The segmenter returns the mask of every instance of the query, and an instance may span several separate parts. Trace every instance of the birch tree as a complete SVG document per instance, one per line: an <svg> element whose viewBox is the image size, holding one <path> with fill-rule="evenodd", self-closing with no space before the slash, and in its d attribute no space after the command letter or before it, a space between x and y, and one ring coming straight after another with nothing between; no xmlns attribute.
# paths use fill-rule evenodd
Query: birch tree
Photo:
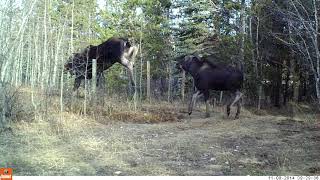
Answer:
<svg viewBox="0 0 320 180"><path fill-rule="evenodd" d="M319 8L319 1L313 0L308 3L300 0L292 1L294 0L288 0L288 4L286 9L278 7L277 11L280 12L284 19L283 20L287 22L288 27L290 31L288 33L290 34L289 38L283 38L283 35L274 35L278 40L289 46L293 48L293 50L301 55L301 62L308 64L310 71L312 74L314 79L316 96L318 104L320 105L320 64L319 39Z"/></svg>

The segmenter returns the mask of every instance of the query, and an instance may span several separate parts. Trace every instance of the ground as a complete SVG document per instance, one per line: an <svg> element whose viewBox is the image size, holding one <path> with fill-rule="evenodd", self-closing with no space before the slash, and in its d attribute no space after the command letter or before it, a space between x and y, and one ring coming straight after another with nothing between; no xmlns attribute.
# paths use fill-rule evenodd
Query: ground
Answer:
<svg viewBox="0 0 320 180"><path fill-rule="evenodd" d="M223 107L216 107L211 113L211 118L204 118L204 112L203 107L198 107L190 117L185 112L186 104L179 104L149 105L130 113L108 113L115 107L106 105L105 112L98 115L91 114L86 116L70 112L59 113L54 115L34 114L36 120L30 121L24 120L12 123L10 129L1 131L0 136L0 166L13 166L15 175L169 175L320 175L320 126L315 114L304 114L299 117L293 116L267 115L255 115L244 108L240 119L235 120L224 115ZM164 122L159 120L167 118ZM161 119L154 122L153 119Z"/></svg>

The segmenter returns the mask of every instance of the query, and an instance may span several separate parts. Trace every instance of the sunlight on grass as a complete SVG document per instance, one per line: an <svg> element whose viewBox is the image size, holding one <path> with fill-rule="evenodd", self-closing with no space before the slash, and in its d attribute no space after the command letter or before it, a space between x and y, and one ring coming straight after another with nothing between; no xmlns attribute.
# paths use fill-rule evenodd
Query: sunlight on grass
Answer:
<svg viewBox="0 0 320 180"><path fill-rule="evenodd" d="M318 156L317 130L313 123L318 121L314 119L315 114L306 114L292 118L284 116L275 116L269 115L257 116L243 108L243 114L239 120L226 117L224 107L216 107L211 113L211 118L203 118L204 110L204 104L197 107L193 115L189 117L182 113L186 107L168 103L162 102L155 106L147 103L135 111L127 102L117 104L115 99L108 100L104 107L93 108L88 106L88 115L78 114L80 106L74 106L72 111L59 113L58 100L53 99L47 115L35 113L33 121L23 120L11 124L12 132L6 131L0 133L0 149L1 159L0 166L13 164L16 175L264 175L268 174L281 175L299 175L317 171L319 165L315 161Z"/></svg>

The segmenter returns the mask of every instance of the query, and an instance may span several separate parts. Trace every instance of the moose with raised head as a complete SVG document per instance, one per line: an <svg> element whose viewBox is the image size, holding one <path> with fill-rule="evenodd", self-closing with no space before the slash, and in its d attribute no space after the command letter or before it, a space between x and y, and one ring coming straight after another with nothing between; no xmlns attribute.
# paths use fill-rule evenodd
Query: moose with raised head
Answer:
<svg viewBox="0 0 320 180"><path fill-rule="evenodd" d="M177 69L182 69L187 72L190 73L193 78L195 87L195 91L190 102L188 110L189 115L191 115L194 106L198 98L203 95L206 105L206 117L210 117L209 108L209 101L208 103L209 95L209 90L226 91L231 91L234 95L234 99L227 104L227 116L231 115L230 114L230 107L237 103L237 111L235 117L237 119L239 118L240 112L241 107L240 100L242 96L241 90L243 82L243 70L242 66L238 68L226 65L216 64L210 61L206 60L194 55L188 55L181 59L177 64Z"/></svg>
<svg viewBox="0 0 320 180"><path fill-rule="evenodd" d="M118 38L112 37L103 43L97 46L91 45L85 48L82 52L78 53L74 53L72 57L70 57L68 61L65 65L65 71L69 72L73 75L75 75L75 80L73 90L77 90L80 86L82 80L87 79L92 79L92 60L96 58L97 64L97 85L102 83L100 81L104 79L103 72L109 68L117 62L121 64L129 70L129 77L133 87L135 84L133 77L133 70L135 57L137 54L138 48L130 43L128 39L122 38Z"/></svg>

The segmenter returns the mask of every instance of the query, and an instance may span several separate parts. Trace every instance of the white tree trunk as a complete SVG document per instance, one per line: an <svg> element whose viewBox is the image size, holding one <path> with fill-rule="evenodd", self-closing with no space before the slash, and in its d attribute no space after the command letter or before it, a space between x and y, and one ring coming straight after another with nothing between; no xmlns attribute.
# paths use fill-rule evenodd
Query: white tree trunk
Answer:
<svg viewBox="0 0 320 180"><path fill-rule="evenodd" d="M96 94L97 78L97 61L98 60L94 59L92 61L92 86L91 84L92 88L92 95L91 93L92 100L95 104L96 100Z"/></svg>
<svg viewBox="0 0 320 180"><path fill-rule="evenodd" d="M320 108L320 83L320 55L318 43L318 37L320 33L319 31L318 16L317 5L316 0L313 0L314 11L315 25L315 29L313 41L314 41L314 46L316 57L316 76L315 80L316 82L316 91L318 103L318 104Z"/></svg>
<svg viewBox="0 0 320 180"><path fill-rule="evenodd" d="M150 96L151 91L151 87L149 86L151 86L150 73L150 62L151 61L147 60L147 99L150 103L151 99L151 94Z"/></svg>
<svg viewBox="0 0 320 180"><path fill-rule="evenodd" d="M182 76L181 89L181 93L182 101L185 101L185 88L186 74L184 70L182 72Z"/></svg>
<svg viewBox="0 0 320 180"><path fill-rule="evenodd" d="M47 58L47 0L44 0L44 10L43 27L44 32L43 51L43 57L42 64L43 66L41 74L41 89L43 90L46 85L46 77L48 72L47 71L47 63L48 65Z"/></svg>
<svg viewBox="0 0 320 180"><path fill-rule="evenodd" d="M57 83L56 82L58 71L57 73L58 69L60 53L60 50L63 37L64 31L65 24L64 26L63 24L62 29L63 30L59 30L57 34L56 50L54 58L54 63L53 74L53 78L52 82L54 87L55 87Z"/></svg>
<svg viewBox="0 0 320 180"><path fill-rule="evenodd" d="M245 37L245 25L246 27L245 18L245 0L241 0L241 8L240 17L241 21L240 32L241 37L240 48L240 62L239 62L241 66L243 66L244 60L244 53Z"/></svg>
<svg viewBox="0 0 320 180"><path fill-rule="evenodd" d="M168 86L167 101L170 102L171 102L171 85L172 77L171 68L171 64L170 61L167 65L168 80Z"/></svg>

